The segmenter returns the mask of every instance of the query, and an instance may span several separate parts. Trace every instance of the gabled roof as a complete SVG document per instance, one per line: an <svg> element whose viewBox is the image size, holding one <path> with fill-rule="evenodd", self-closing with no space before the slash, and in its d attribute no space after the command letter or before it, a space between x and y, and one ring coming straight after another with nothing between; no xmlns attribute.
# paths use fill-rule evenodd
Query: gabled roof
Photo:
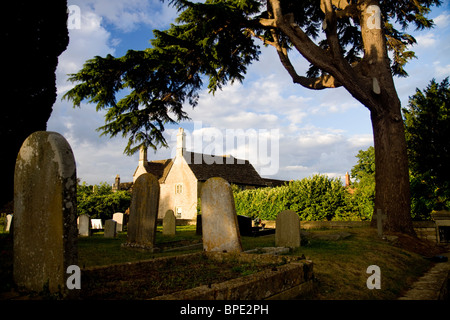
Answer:
<svg viewBox="0 0 450 320"><path fill-rule="evenodd" d="M167 175L171 168L173 163L172 159L164 159L166 160L161 160L149 161L144 164L146 171L156 176L160 183L164 181L167 176Z"/></svg>
<svg viewBox="0 0 450 320"><path fill-rule="evenodd" d="M205 181L210 178L215 177L220 177L226 180L230 183L236 184L256 186L266 186L264 181L248 160L243 160L237 159L231 156L213 156L190 152L186 152L184 156L191 170L199 181Z"/></svg>
<svg viewBox="0 0 450 320"><path fill-rule="evenodd" d="M255 186L267 186L266 182L262 179L249 161L237 159L231 156L215 156L189 152L185 152L184 157L189 167L195 176L199 181L205 181L210 178L215 177L220 177L233 184ZM173 164L173 158L164 160L150 161L146 163L145 167L147 171L155 175L161 183L164 182Z"/></svg>

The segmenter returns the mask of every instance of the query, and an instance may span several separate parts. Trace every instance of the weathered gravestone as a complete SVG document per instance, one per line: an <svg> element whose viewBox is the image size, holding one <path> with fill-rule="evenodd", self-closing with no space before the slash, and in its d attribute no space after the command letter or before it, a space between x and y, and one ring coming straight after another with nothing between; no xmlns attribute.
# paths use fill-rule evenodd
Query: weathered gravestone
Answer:
<svg viewBox="0 0 450 320"><path fill-rule="evenodd" d="M7 216L6 214L6 219L5 232L9 232L11 228L11 224L13 217L13 215L12 214L8 214Z"/></svg>
<svg viewBox="0 0 450 320"><path fill-rule="evenodd" d="M15 169L14 184L14 237L13 278L17 285L28 290L41 292L46 286L51 293L61 291L64 295L67 289L66 284L67 278L71 275L66 272L69 265L77 265L78 261L77 250L77 242L76 185L77 185L75 160L70 146L63 136L54 132L39 131L30 135L23 143L17 157Z"/></svg>
<svg viewBox="0 0 450 320"><path fill-rule="evenodd" d="M117 222L116 232L122 232L123 230L124 213L118 212L113 214L113 218L112 219Z"/></svg>
<svg viewBox="0 0 450 320"><path fill-rule="evenodd" d="M89 215L85 214L78 216L78 232L80 236L90 236L91 234L91 220Z"/></svg>
<svg viewBox="0 0 450 320"><path fill-rule="evenodd" d="M175 235L176 233L176 218L174 213L173 210L167 210L167 211L163 219L163 234L166 235Z"/></svg>
<svg viewBox="0 0 450 320"><path fill-rule="evenodd" d="M157 218L159 203L160 188L159 183L155 176L149 173L144 173L137 178L133 186L132 200L131 201L127 235L127 243L123 244L126 246L152 250L153 252L154 246L157 222Z"/></svg>
<svg viewBox="0 0 450 320"><path fill-rule="evenodd" d="M111 219L105 221L104 236L106 238L115 238L117 233L116 232L117 222Z"/></svg>
<svg viewBox="0 0 450 320"><path fill-rule="evenodd" d="M227 181L221 178L215 177L207 180L204 184L201 191L201 200L203 247L205 251L232 252L242 252L242 248L234 200L231 187Z"/></svg>
<svg viewBox="0 0 450 320"><path fill-rule="evenodd" d="M276 247L288 247L293 248L300 247L301 236L300 235L300 220L298 214L290 210L285 210L278 214L276 220L275 243Z"/></svg>

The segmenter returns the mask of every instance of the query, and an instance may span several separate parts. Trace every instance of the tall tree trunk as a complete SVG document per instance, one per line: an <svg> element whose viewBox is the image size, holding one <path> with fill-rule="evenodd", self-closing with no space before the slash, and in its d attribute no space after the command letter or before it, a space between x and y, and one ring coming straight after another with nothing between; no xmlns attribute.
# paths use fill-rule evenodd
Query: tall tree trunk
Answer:
<svg viewBox="0 0 450 320"><path fill-rule="evenodd" d="M400 103L397 98L392 101L386 101L384 108L389 109L381 114L371 113L375 150L375 202L374 213L372 221L372 226L376 226L375 214L377 209L381 209L388 217L383 224L383 230L400 232L412 235L415 235L412 223L410 209L410 194L409 175L405 136L403 123L400 111Z"/></svg>
<svg viewBox="0 0 450 320"><path fill-rule="evenodd" d="M361 33L365 50L363 71L368 79L372 84L372 91L365 104L371 112L371 116L374 139L375 155L375 203L374 214L379 208L388 216L383 224L384 230L400 232L415 235L412 225L410 205L409 173L405 134L401 113L401 104L396 91L393 79L387 49L381 12L378 0L367 0L361 7ZM372 225L376 225L375 213L372 220Z"/></svg>

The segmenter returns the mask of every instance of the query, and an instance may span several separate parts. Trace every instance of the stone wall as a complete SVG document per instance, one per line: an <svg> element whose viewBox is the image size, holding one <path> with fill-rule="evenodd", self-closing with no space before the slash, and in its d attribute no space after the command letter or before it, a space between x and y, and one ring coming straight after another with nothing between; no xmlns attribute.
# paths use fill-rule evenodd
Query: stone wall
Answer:
<svg viewBox="0 0 450 320"><path fill-rule="evenodd" d="M370 227L370 221L301 221L301 229L334 229L347 228ZM436 226L434 221L413 221L413 226L416 233L419 238L437 242L436 231ZM269 220L263 220L262 223L265 223L265 228L275 228L276 226L275 221Z"/></svg>
<svg viewBox="0 0 450 320"><path fill-rule="evenodd" d="M188 166L184 158L182 157L176 157L169 173L164 183L161 184L161 194L158 218L162 219L168 209L173 210L177 219L180 219L177 210L181 210L181 219L195 220L197 213L197 201L198 197L197 190L197 180ZM177 193L177 185L180 185Z"/></svg>

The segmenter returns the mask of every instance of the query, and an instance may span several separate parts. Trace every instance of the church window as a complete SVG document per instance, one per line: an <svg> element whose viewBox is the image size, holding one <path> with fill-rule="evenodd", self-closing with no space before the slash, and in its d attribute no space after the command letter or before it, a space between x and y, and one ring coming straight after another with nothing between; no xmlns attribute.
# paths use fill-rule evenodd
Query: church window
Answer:
<svg viewBox="0 0 450 320"><path fill-rule="evenodd" d="M181 184L176 184L175 187L175 193L177 194L181 194L183 191L183 185Z"/></svg>

